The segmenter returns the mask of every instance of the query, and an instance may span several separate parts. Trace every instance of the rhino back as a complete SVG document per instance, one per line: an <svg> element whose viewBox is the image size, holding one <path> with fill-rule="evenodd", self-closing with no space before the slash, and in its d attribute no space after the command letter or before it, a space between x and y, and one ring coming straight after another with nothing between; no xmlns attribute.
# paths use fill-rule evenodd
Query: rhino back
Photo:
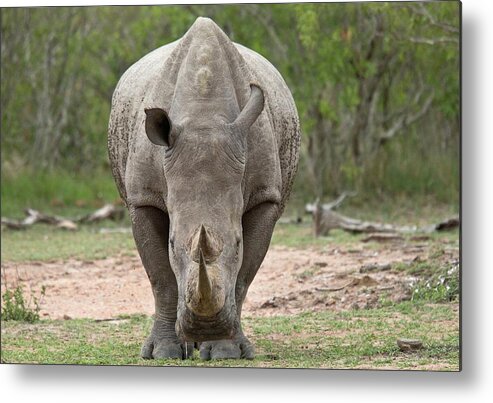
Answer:
<svg viewBox="0 0 493 403"><path fill-rule="evenodd" d="M145 117L144 108L157 106L169 110L175 90L174 85L193 28L180 40L159 48L145 56L127 70L120 80L114 93L110 118L108 145L112 171L122 198L129 204L129 199L138 200L144 197L138 193L146 192L145 198L152 199L151 203L160 208L166 209L164 203L166 188L163 172L163 154L159 147L152 144L147 140L144 128ZM277 193L281 214L288 198L297 168L300 142L300 131L298 115L292 96L282 77L270 62L255 52L245 47L223 39L224 46L228 48L230 58L235 59L233 65L241 87L236 96L239 103L244 105L248 98L248 83L255 82L264 90L265 98L264 112L251 129L248 141L248 157L245 178L245 206L246 210L260 202L268 194ZM208 29L219 29L211 20L199 19L200 23ZM133 179L126 178L129 159L131 167L129 174ZM221 30L220 38L227 38Z"/></svg>

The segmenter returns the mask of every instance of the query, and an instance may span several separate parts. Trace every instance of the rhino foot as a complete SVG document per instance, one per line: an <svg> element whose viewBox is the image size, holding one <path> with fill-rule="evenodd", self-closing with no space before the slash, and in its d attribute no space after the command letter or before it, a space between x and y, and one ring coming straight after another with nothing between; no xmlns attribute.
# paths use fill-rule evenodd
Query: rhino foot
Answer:
<svg viewBox="0 0 493 403"><path fill-rule="evenodd" d="M200 344L200 358L204 360L227 359L246 359L253 360L255 355L253 344L245 337L243 337L239 340L221 340L204 342Z"/></svg>
<svg viewBox="0 0 493 403"><path fill-rule="evenodd" d="M141 357L145 359L185 359L193 357L194 343L183 343L166 340L155 339L152 335L145 341L141 351Z"/></svg>

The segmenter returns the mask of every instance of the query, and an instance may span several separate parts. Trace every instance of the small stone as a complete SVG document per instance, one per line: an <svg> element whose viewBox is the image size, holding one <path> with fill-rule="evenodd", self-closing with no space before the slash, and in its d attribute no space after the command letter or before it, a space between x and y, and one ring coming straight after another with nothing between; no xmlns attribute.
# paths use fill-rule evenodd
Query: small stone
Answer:
<svg viewBox="0 0 493 403"><path fill-rule="evenodd" d="M378 285L378 281L368 275L364 275L363 277L359 278L354 278L351 283L350 285L352 286L356 286L363 287L361 286L367 287L374 286Z"/></svg>
<svg viewBox="0 0 493 403"><path fill-rule="evenodd" d="M260 307L261 309L270 308L275 308L279 307L278 302L277 304L276 299L278 298L274 297L264 302Z"/></svg>
<svg viewBox="0 0 493 403"><path fill-rule="evenodd" d="M397 344L400 350L404 352L414 351L423 348L423 344L420 340L414 339L397 339Z"/></svg>

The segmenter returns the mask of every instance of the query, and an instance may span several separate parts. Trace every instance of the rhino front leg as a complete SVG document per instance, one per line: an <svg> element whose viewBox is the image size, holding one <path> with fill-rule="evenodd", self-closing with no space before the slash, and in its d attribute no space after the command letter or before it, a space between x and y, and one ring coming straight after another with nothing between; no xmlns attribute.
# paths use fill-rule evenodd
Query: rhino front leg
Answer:
<svg viewBox="0 0 493 403"><path fill-rule="evenodd" d="M185 359L191 357L193 353L193 343L184 344L179 341L175 331L175 325L177 314L177 285L175 276L171 269L168 256L169 216L155 207L130 208L130 213L132 221L132 229L137 248L151 284L155 302L155 320L151 333L143 345L141 352L141 356L146 359L173 358Z"/></svg>
<svg viewBox="0 0 493 403"><path fill-rule="evenodd" d="M242 219L243 233L243 262L237 278L236 287L236 298L238 325L238 332L232 340L227 340L211 341L200 344L200 355L202 359L211 359L238 358L253 359L255 354L253 345L244 334L241 328L241 312L243 303L249 287L253 280L265 256L269 246L275 224L278 218L278 205L273 203L263 203L252 209L245 214Z"/></svg>

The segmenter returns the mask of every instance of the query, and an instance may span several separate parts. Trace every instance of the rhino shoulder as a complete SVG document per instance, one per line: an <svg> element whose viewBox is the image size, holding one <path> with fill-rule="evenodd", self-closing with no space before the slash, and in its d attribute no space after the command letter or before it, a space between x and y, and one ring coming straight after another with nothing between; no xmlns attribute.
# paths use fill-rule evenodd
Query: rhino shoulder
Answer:
<svg viewBox="0 0 493 403"><path fill-rule="evenodd" d="M119 80L113 93L108 131L108 151L112 172L122 199L126 202L127 196L125 185L126 168L129 152L133 145L138 127L143 122L144 116L143 104L147 93L159 80L160 68L175 48L178 40L154 50L146 55L129 67Z"/></svg>

